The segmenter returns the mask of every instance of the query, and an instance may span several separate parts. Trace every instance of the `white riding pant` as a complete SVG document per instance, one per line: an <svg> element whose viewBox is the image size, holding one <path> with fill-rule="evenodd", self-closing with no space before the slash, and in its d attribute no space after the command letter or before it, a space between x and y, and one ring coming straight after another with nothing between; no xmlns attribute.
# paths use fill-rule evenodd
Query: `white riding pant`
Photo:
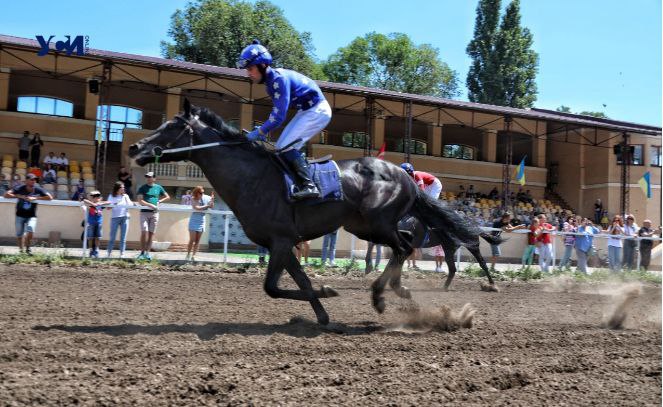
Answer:
<svg viewBox="0 0 663 407"><path fill-rule="evenodd" d="M442 185L440 180L436 178L435 177L435 181L431 184L424 187L424 192L429 196L435 199L439 199L440 194L442 190Z"/></svg>
<svg viewBox="0 0 663 407"><path fill-rule="evenodd" d="M332 113L331 107L327 101L324 99L315 105L307 110L302 110L298 111L290 122L286 126L282 132L276 144L276 148L280 149L286 146L298 138L302 140L292 146L297 149L301 149L306 143L310 139L323 130L329 123L331 119Z"/></svg>

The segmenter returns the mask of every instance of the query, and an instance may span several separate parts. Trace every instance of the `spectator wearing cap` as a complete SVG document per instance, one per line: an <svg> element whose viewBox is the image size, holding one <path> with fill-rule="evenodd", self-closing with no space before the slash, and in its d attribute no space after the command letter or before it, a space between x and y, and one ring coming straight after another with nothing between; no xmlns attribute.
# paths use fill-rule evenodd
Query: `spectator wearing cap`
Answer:
<svg viewBox="0 0 663 407"><path fill-rule="evenodd" d="M139 188L137 192L137 197L140 205L149 207L149 209L141 209L140 215L141 233L141 252L137 259L151 260L150 252L152 244L153 237L157 227L159 217L158 208L159 204L170 199L170 197L163 187L155 182L156 181L154 172L150 171L145 174L146 183Z"/></svg>
<svg viewBox="0 0 663 407"><path fill-rule="evenodd" d="M103 205L108 205L109 201L101 201L101 191L96 190L89 193L90 199L84 199L83 202L87 207L87 232L88 244L90 248L90 258L99 258L99 245L102 234L103 212Z"/></svg>
<svg viewBox="0 0 663 407"><path fill-rule="evenodd" d="M511 224L512 214L509 212L505 212L498 221L493 222L492 227L496 229L501 229L501 231L493 231L491 235L498 237L501 235L502 231L511 232L517 230L524 229L527 227L524 225L512 226ZM492 270L495 270L495 265L498 257L502 256L501 255L500 245L491 244L491 249L492 253L491 260L492 265L491 266Z"/></svg>
<svg viewBox="0 0 663 407"><path fill-rule="evenodd" d="M24 131L23 136L19 139L18 143L19 149L19 160L27 162L29 158L30 152L30 144L29 131Z"/></svg>
<svg viewBox="0 0 663 407"><path fill-rule="evenodd" d="M22 253L25 247L25 254L32 255L30 247L32 239L36 230L37 218L36 212L37 208L36 200L52 200L52 196L47 191L36 185L37 177L33 174L27 174L25 184L11 189L4 194L4 198L17 198L16 213L15 223L17 240L19 251Z"/></svg>

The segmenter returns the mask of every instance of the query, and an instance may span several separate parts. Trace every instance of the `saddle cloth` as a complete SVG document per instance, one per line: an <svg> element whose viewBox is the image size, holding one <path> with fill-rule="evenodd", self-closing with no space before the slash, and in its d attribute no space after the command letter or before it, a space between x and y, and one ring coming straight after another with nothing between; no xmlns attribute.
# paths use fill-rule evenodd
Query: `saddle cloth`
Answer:
<svg viewBox="0 0 663 407"><path fill-rule="evenodd" d="M343 201L343 195L340 174L340 169L334 160L327 160L320 162L311 162L309 166L309 172L311 178L318 188L321 194L320 198L306 199L297 202L308 204L317 204L332 201ZM284 177L287 193L287 199L291 202L295 202L291 195L296 191L296 185L293 179L293 174L289 171L284 171Z"/></svg>

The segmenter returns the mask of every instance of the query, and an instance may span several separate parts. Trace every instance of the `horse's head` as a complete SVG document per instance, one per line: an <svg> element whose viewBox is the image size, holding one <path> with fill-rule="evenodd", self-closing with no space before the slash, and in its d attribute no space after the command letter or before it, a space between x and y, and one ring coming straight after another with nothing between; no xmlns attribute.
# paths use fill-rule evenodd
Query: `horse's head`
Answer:
<svg viewBox="0 0 663 407"><path fill-rule="evenodd" d="M160 162L169 162L186 160L191 157L191 150L187 148L213 141L219 141L219 136L238 137L238 132L223 123L222 119L209 110L192 105L186 98L184 104L184 111L162 125L149 135L129 147L129 156L136 160L137 164L142 166L153 161L158 155ZM166 150L172 150L184 147L184 151L172 152L161 155Z"/></svg>

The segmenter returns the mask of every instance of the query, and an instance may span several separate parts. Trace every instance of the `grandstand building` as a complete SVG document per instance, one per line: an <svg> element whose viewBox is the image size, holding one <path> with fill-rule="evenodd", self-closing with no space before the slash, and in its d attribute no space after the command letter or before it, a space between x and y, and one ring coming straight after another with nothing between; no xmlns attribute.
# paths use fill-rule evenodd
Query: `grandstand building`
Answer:
<svg viewBox="0 0 663 407"><path fill-rule="evenodd" d="M656 226L661 223L661 127L535 109L516 109L325 82L318 82L334 111L330 126L309 145L309 156L332 154L335 159L355 158L375 153L385 143L386 159L395 163L409 161L418 169L432 173L443 181L446 199L453 200L461 185L485 194L495 187L502 192L506 173L512 179L509 189L515 192L520 187L512 176L514 169L525 158L525 187L546 211L556 212L566 209L592 218L594 201L599 197L611 214L619 211L622 197L622 164L613 147L625 140L633 149L626 181L628 209L640 220L650 217ZM94 181L87 184L108 194L121 165L130 167L134 174L134 186L141 184L146 169L133 166L127 155L128 147L180 111L185 96L195 104L208 107L238 127L248 129L268 116L271 104L263 86L251 84L243 70L92 49L83 56L55 51L53 39L49 54L38 56L40 46L36 40L0 35L0 154L17 156L17 141L25 130L40 133L45 144L41 154L66 152L70 160L92 163ZM152 165L160 182L177 202L183 191L197 185L210 186L199 168L189 162ZM646 199L637 182L648 170L651 175L652 198ZM495 199L476 202L477 211L485 214L502 202ZM65 174L64 187L59 184L54 188L61 191L71 187L71 174Z"/></svg>

